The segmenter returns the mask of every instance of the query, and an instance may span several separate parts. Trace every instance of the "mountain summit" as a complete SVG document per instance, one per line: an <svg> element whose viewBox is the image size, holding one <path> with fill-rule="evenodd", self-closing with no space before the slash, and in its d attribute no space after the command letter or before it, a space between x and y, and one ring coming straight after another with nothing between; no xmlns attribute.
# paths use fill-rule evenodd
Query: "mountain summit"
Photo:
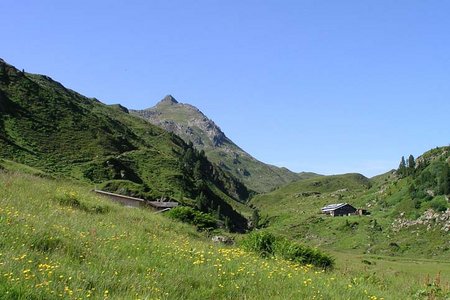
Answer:
<svg viewBox="0 0 450 300"><path fill-rule="evenodd" d="M172 95L168 95L164 97L157 105L173 105L178 104L178 102Z"/></svg>
<svg viewBox="0 0 450 300"><path fill-rule="evenodd" d="M297 174L285 168L281 168L263 163L257 160L243 150L227 137L223 131L210 119L197 108L189 104L180 103L169 95L163 99L154 107L142 110L132 110L131 113L142 117L151 123L176 134L188 142L192 142L197 149L204 150L208 158L240 179L249 187L258 192L267 192L274 188L301 178L305 176Z"/></svg>

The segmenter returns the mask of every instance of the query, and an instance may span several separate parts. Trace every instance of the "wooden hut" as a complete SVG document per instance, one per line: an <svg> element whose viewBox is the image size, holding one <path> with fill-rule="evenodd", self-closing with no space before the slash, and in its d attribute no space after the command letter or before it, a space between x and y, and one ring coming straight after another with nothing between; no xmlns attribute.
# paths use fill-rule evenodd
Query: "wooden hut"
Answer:
<svg viewBox="0 0 450 300"><path fill-rule="evenodd" d="M332 216L339 216L352 215L356 213L356 208L351 205L347 203L339 203L337 204L331 204L321 208L322 213Z"/></svg>

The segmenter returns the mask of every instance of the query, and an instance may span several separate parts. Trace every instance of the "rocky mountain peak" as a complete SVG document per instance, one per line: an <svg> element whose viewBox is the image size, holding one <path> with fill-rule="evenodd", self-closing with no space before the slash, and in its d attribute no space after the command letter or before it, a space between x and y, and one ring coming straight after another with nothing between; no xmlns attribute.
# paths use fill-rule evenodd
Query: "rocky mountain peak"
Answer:
<svg viewBox="0 0 450 300"><path fill-rule="evenodd" d="M157 105L157 106L162 105L174 105L179 103L172 95L168 95L164 97Z"/></svg>
<svg viewBox="0 0 450 300"><path fill-rule="evenodd" d="M230 140L215 122L209 118L196 107L192 105L184 103L178 103L171 95L167 96L154 107L143 110L135 110L130 113L140 116L155 125L159 126L168 131L176 134L182 138L187 142L192 142L197 149L205 151L209 159L230 172L257 192L267 192L273 188L292 181L298 178L298 175L286 169L280 169L276 167L262 163L251 156Z"/></svg>

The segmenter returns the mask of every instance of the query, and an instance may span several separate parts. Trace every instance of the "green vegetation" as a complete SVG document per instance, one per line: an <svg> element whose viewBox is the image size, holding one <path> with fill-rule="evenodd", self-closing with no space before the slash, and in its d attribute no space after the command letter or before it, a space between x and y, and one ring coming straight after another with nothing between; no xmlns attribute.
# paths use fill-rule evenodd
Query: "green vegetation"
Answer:
<svg viewBox="0 0 450 300"><path fill-rule="evenodd" d="M445 211L449 206L444 195L429 196L429 200L419 200L412 197L411 187L415 186L416 193L423 191L426 186L419 186L414 178L420 178L424 172L430 172L435 182L442 182L437 175L441 173L442 167L436 168L436 164L441 165L449 155L443 155L439 161L430 159L422 170L416 169L415 174L401 178L393 171L370 180L358 174L351 174L332 176L326 176L295 182L264 195L257 195L249 204L260 211L268 214L269 222L267 229L272 233L329 251L349 251L353 253L369 255L373 254L394 256L450 259L450 243L448 236L450 217ZM371 215L360 216L330 217L322 214L320 208L329 204L347 202L355 207L367 210ZM427 211L430 207L434 211ZM421 162L422 158L415 160ZM429 170L436 169L434 173Z"/></svg>
<svg viewBox="0 0 450 300"><path fill-rule="evenodd" d="M90 187L65 180L55 180L3 170L0 174L0 292L2 299L225 299L382 299L423 299L432 293L425 280L430 273L429 281L441 289L440 295L449 295L446 286L447 278L443 276L439 284L435 279L438 270L445 266L449 270L448 262L438 266L423 261L408 268L409 262L402 264L398 261L387 262L374 258L368 258L373 262L371 266L345 262L346 256L336 259L336 269L326 272L279 258L264 258L236 247L214 245L193 227L174 221L145 209L133 209L120 206L90 192ZM411 274L412 270L424 272L418 281ZM400 264L405 271L392 271L391 266ZM101 207L100 213L88 208ZM417 293L425 296L415 297Z"/></svg>
<svg viewBox="0 0 450 300"><path fill-rule="evenodd" d="M426 165L425 164L419 165L417 169L410 170L410 175L412 183L409 188L409 192L416 208L432 208L438 211L445 211L447 208L445 196L450 194L450 168L448 163L443 156L439 159L433 160L430 164Z"/></svg>
<svg viewBox="0 0 450 300"><path fill-rule="evenodd" d="M318 175L313 173L303 173L297 174L292 172L285 168L280 168L263 163L257 160L241 149L229 139L225 135L215 123L207 118L203 113L193 106L186 104L178 103L171 95L167 96L153 108L131 111L131 113L142 117L152 123L177 134L187 142L193 143L196 148L205 152L207 157L213 162L231 173L251 189L257 192L267 192L275 188L293 181Z"/></svg>
<svg viewBox="0 0 450 300"><path fill-rule="evenodd" d="M200 230L211 230L217 228L217 223L212 215L200 212L190 207L184 207L176 207L170 210L167 214L170 217L177 220L194 225Z"/></svg>
<svg viewBox="0 0 450 300"><path fill-rule="evenodd" d="M315 266L324 269L332 268L334 261L330 256L323 253L318 250L296 243L282 237L277 237L271 233L260 231L254 232L247 235L241 242L242 247L246 250L255 252L264 257L269 257L274 256L305 265L307 264Z"/></svg>
<svg viewBox="0 0 450 300"><path fill-rule="evenodd" d="M3 299L135 299L236 299L384 299L449 299L450 249L450 222L449 197L450 186L449 147L436 148L417 158L402 159L398 170L369 179L359 174L324 176L309 173L295 174L300 180L277 188L287 177L258 162L252 166L266 170L253 173L244 151L227 158L219 152L218 166L208 161L216 154L194 148L196 141L187 143L178 137L129 114L127 109L119 105L107 106L94 99L89 99L65 88L48 77L21 72L0 60L0 294ZM163 215L144 209L130 209L112 203L91 193L93 185L105 190L149 199L162 198L179 201L182 205ZM328 204L346 202L371 213L363 216L329 217L320 213L320 208ZM213 244L208 240L210 235L223 232L223 227L233 232L245 232L249 227L255 231L246 235L232 234L240 248ZM272 192L249 199L254 194L227 170L248 177L261 173L261 180L252 181L256 188L275 186ZM234 145L220 132L215 132L217 138L212 140L215 146ZM228 167L227 159L232 159L233 168ZM161 103L169 108L174 104Z"/></svg>
<svg viewBox="0 0 450 300"><path fill-rule="evenodd" d="M111 191L152 199L164 197L178 200L188 205L193 204L195 198L202 194L207 198L206 207L202 210L214 212L220 207L220 214L214 214L223 220L227 218L231 224L229 229L242 232L247 226L247 220L236 210L242 208L240 204L248 199L250 192L241 182L208 161L203 152L199 152L176 136L127 113L126 109L120 106L107 106L94 99L89 99L64 87L47 76L24 73L1 61L0 68L0 157L9 161L13 161L42 171L52 176L78 179Z"/></svg>

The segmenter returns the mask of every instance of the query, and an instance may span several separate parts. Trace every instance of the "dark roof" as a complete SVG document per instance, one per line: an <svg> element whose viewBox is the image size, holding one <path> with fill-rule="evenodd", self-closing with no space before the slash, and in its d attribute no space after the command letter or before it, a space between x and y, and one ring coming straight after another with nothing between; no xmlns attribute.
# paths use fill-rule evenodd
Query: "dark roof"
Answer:
<svg viewBox="0 0 450 300"><path fill-rule="evenodd" d="M93 190L97 193L112 196L118 197L126 199L128 199L136 201L145 202L145 200L144 199L128 196L117 194L100 190Z"/></svg>
<svg viewBox="0 0 450 300"><path fill-rule="evenodd" d="M156 208L172 208L178 206L178 202L171 202L153 201L149 201L139 198L128 196L113 193L99 190L95 190L95 192L101 194L109 196L112 196L124 199L127 199L140 202L144 202L149 205Z"/></svg>
<svg viewBox="0 0 450 300"><path fill-rule="evenodd" d="M178 202L169 202L151 201L150 201L145 202L152 206L158 208L172 208L178 206Z"/></svg>
<svg viewBox="0 0 450 300"><path fill-rule="evenodd" d="M326 206L321 208L322 212L326 212L333 211L342 207L347 206L345 205L349 205L351 206L350 204L346 203L340 203L336 204L330 204Z"/></svg>

